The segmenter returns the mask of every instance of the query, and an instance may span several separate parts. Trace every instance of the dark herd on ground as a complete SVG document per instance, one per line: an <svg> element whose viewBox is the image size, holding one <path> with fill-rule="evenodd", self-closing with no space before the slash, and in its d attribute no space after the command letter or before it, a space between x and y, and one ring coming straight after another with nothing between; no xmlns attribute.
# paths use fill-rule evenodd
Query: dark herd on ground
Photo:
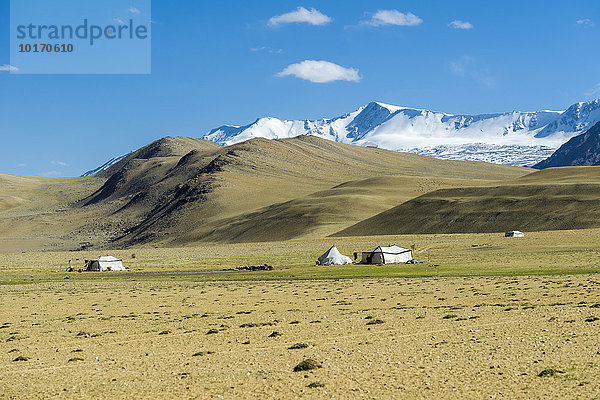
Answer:
<svg viewBox="0 0 600 400"><path fill-rule="evenodd" d="M600 303L578 302L558 302L546 304L533 305L515 298L510 304L498 303L490 304L482 303L469 306L475 309L482 306L501 307L503 311L534 309L539 306L548 306L552 307L570 305L594 310L600 308ZM541 280L539 288L546 291L542 293L542 297L549 296L547 290L551 284L564 289L569 288L585 289L588 293L592 293L600 283L588 278L587 284L580 283L576 285L571 281L567 279L559 282L551 280ZM293 372L306 372L323 368L323 364L315 359L305 357L293 368ZM102 311L97 304L92 304L91 310L99 313L98 318L103 321L108 321L114 318L127 319L135 319L141 316L132 313L118 316L102 316ZM503 284L507 284L505 294L510 297L517 294L510 290L528 290L529 288L517 287L519 280L497 283L495 288L500 288ZM239 329L245 329L270 326L276 326L280 321L275 320L264 322L246 322L239 325ZM73 336L77 339L94 338L107 334L116 334L115 330L95 333L80 331ZM536 376L542 378L558 376L566 372L552 367L541 370ZM485 296L489 294L474 286L456 288L457 294L462 294L469 289L473 296ZM462 317L453 313L448 313L440 317L444 320L462 321L479 318L478 316ZM5 342L19 341L28 337L16 331L11 331L3 338ZM212 324L217 326L206 331L206 335L218 334L230 328L227 324ZM368 315L364 318L366 326L371 326L384 324L385 320ZM316 345L300 341L288 347L287 350L298 350L307 349ZM347 310L352 303L347 298L331 303L341 310ZM193 318L206 318L211 316L207 313L201 314L184 315L180 319L175 317L172 321L181 321ZM94 318L78 312L75 316L66 316L65 323L71 323L79 319ZM459 310L467 306L456 305L452 306L443 305L424 308ZM208 356L216 353L210 350L202 350L192 353L191 357ZM161 319L160 312L156 311L152 312L148 311L144 313L148 318ZM31 360L28 356L21 354L14 358L12 362L25 362ZM398 303L389 309L412 309L424 307L408 306ZM591 315L582 319L587 323L593 323L600 320L597 316ZM320 388L325 386L324 382L316 381L306 385L311 388ZM0 334L5 330L10 330L12 324L8 322L0 323ZM77 362L84 361L84 357L76 356L68 359L67 362ZM275 338L286 335L274 330L267 338ZM235 313L237 315L250 315L255 310L242 310ZM296 289L292 294L299 296L309 294L308 289L302 293ZM169 330L161 330L157 335L168 335L173 333ZM13 347L8 354L21 353L19 349ZM216 284L229 291L234 291L231 287L225 284L221 285ZM227 315L218 318L223 319L233 319L234 315ZM131 289L129 297L135 297L136 289ZM183 299L184 305L192 299L188 296ZM83 353L82 349L75 349L70 353ZM315 298L314 301L325 301L329 298ZM290 321L290 325L300 324L300 321ZM256 306L264 304L265 300L257 301ZM555 321L557 317L550 317L547 322ZM320 320L313 320L308 323L320 323ZM392 299L381 298L380 301L385 302ZM422 315L416 315L417 319L426 318ZM437 296L439 302L447 299ZM166 316L171 316L169 311L162 313ZM333 293L335 290L326 290L325 293ZM376 299L374 295L365 298ZM574 322L574 320L565 320L564 322ZM222 293L217 296L221 297L226 294ZM357 300L366 299L359 296ZM249 340L242 344L250 344ZM151 288L150 292L158 289ZM40 325L38 322L31 325ZM214 300L219 303L219 298ZM406 285L412 285L409 281ZM201 290L201 294L207 293ZM163 304L159 308L167 306ZM64 300L60 297L58 301ZM107 301L113 300L109 297ZM266 293L267 289L261 292Z"/></svg>

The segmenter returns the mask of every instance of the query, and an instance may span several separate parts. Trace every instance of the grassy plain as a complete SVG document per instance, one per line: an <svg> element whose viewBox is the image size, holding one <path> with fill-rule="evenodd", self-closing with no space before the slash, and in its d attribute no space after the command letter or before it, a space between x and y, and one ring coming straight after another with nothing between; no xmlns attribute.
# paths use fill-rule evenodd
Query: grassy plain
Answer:
<svg viewBox="0 0 600 400"><path fill-rule="evenodd" d="M304 239L270 243L210 244L172 249L147 248L94 252L25 252L0 254L0 398L319 398L525 398L529 399L596 398L600 390L600 273L600 229L569 231L526 232L526 238L504 238L501 233ZM423 264L375 266L315 266L313 261L333 243L345 254L391 243L416 247L415 256ZM128 273L66 273L63 267L104 253L123 257ZM202 272L265 264L273 265L274 271L207 274ZM305 360L314 360L322 367L295 373L293 369Z"/></svg>
<svg viewBox="0 0 600 400"><path fill-rule="evenodd" d="M594 275L522 277L454 277L350 280L226 282L68 282L0 286L0 385L3 398L323 398L523 398L532 399L597 398L600 388L600 348L598 334L600 311L600 276ZM315 360L321 368L294 373L294 368L305 360Z"/></svg>
<svg viewBox="0 0 600 400"><path fill-rule="evenodd" d="M71 280L122 280L139 281L168 279L193 281L220 280L321 279L399 277L538 275L573 274L600 272L600 229L528 232L525 238L505 238L502 233L478 234L439 234L290 240L283 242L229 244L207 244L178 248L144 248L109 251L0 253L0 284L14 284L59 281L67 277ZM358 265L324 267L313 264L317 258L334 243L343 254L351 256L355 252L372 248L378 245L398 244L403 247L416 246L415 258L424 263L411 265L362 266ZM84 260L105 254L114 255L123 258L129 273L65 273L66 265L83 266ZM193 271L210 271L267 264L274 267L274 271L264 272L221 274L189 274Z"/></svg>

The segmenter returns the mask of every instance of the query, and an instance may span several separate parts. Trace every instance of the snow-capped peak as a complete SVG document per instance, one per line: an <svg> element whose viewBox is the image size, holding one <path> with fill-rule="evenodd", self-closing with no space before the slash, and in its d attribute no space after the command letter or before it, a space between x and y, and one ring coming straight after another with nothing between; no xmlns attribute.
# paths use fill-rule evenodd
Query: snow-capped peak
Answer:
<svg viewBox="0 0 600 400"><path fill-rule="evenodd" d="M115 157L95 169L88 171L81 175L81 177L86 177L98 174L106 170L123 159L128 156L131 152L128 153L117 157Z"/></svg>
<svg viewBox="0 0 600 400"><path fill-rule="evenodd" d="M394 113L402 109L407 108L388 104L381 102L374 102L370 104L375 104L379 105L379 106L387 109L392 113Z"/></svg>
<svg viewBox="0 0 600 400"><path fill-rule="evenodd" d="M574 104L564 111L509 112L473 115L456 115L435 111L390 105L382 102L372 102L339 117L316 120L282 120L272 117L257 119L254 123L244 126L225 125L209 132L204 138L221 144L228 145L256 137L262 137L270 139L292 137L300 135L312 135L340 142L398 150L410 150L417 153L423 148L428 155L438 146L445 146L442 151L432 153L447 154L450 147L454 157L460 158L461 146L468 148L468 159L488 160L486 153L496 148L507 153L503 163L514 164L525 160L517 153L525 151L528 164L535 160L533 153L540 153L540 159L547 156L548 151L556 148L572 137L581 133L600 120L600 100Z"/></svg>

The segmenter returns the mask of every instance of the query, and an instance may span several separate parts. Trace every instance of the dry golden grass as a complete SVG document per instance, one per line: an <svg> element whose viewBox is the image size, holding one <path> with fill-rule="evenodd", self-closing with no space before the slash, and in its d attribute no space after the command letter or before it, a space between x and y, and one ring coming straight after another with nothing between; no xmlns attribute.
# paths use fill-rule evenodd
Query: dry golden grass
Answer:
<svg viewBox="0 0 600 400"><path fill-rule="evenodd" d="M5 398L291 398L528 398L592 398L600 388L598 333L600 321L600 274L600 230L527 232L525 238L505 238L500 234L427 235L306 239L272 243L210 244L172 249L146 248L97 252L0 253L0 387ZM375 266L314 266L314 260L334 242L345 255L381 244L416 245L415 257L424 264ZM64 268L70 259L74 265L104 253L121 256L129 270L124 273L65 273ZM264 264L274 265L274 271L219 274L178 274ZM294 373L294 368L310 359L322 367Z"/></svg>
<svg viewBox="0 0 600 400"><path fill-rule="evenodd" d="M97 217L94 213L87 212L69 213L70 204L90 194L105 181L99 178L47 178L24 176L0 175L0 252L63 249L74 249L78 247L80 242L96 239L87 234L79 235L68 235L80 226Z"/></svg>
<svg viewBox="0 0 600 400"><path fill-rule="evenodd" d="M600 166L590 166L588 167L571 167L549 168L515 179L513 183L527 184L529 183L538 185L543 184L556 184L560 183L575 184L581 184L600 183Z"/></svg>
<svg viewBox="0 0 600 400"><path fill-rule="evenodd" d="M5 398L296 398L522 398L533 399L592 398L598 394L600 369L598 341L599 275L576 276L425 278L366 280L183 283L140 282L90 283L72 282L0 287L0 387ZM323 367L294 373L294 367L310 358ZM293 345L303 341L309 347Z"/></svg>

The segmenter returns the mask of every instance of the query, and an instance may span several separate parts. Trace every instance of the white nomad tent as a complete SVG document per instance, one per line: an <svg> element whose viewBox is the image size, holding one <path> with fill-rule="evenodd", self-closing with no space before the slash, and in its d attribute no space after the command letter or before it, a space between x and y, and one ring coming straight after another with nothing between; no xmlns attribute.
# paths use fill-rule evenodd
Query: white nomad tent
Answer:
<svg viewBox="0 0 600 400"><path fill-rule="evenodd" d="M505 237L524 237L524 233L520 231L509 231L505 233Z"/></svg>
<svg viewBox="0 0 600 400"><path fill-rule="evenodd" d="M126 270L123 265L122 260L115 257L109 256L105 256L86 261L86 271L124 271Z"/></svg>
<svg viewBox="0 0 600 400"><path fill-rule="evenodd" d="M348 257L341 254L335 246L332 246L328 251L318 258L317 265L335 265L352 264L352 260Z"/></svg>
<svg viewBox="0 0 600 400"><path fill-rule="evenodd" d="M378 264L401 263L405 263L413 259L411 250L400 247L396 245L391 245L393 246L385 247L379 246L369 251L362 252L362 258L361 263L366 264Z"/></svg>

